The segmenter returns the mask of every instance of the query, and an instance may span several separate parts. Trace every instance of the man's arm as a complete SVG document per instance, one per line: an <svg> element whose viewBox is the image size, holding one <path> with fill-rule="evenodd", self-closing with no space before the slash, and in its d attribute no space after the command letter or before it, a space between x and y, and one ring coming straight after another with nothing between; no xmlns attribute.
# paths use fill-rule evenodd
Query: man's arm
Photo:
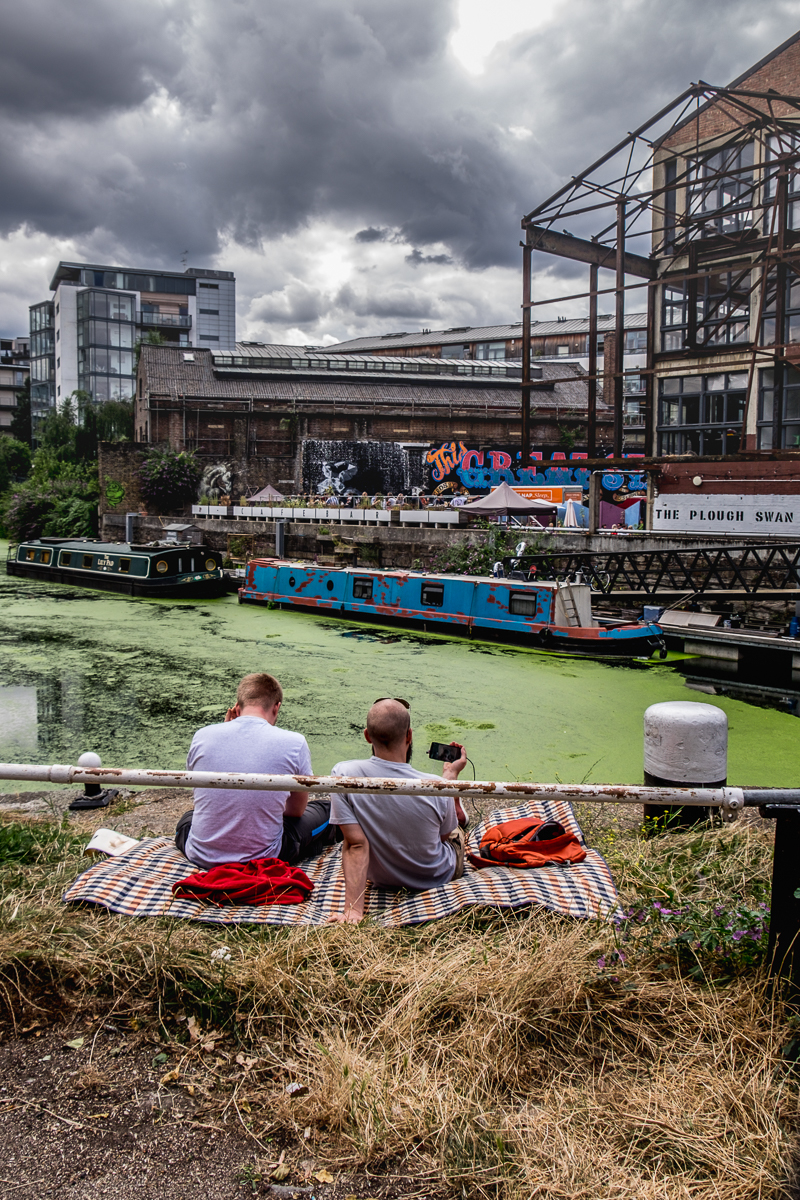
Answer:
<svg viewBox="0 0 800 1200"><path fill-rule="evenodd" d="M451 742L451 746L457 746L461 750L461 754L459 758L453 762L445 762L443 768L443 778L452 780L456 780L466 765L467 759L465 747L457 742ZM458 824L464 827L468 824L468 819L459 798L455 797L455 810Z"/></svg>
<svg viewBox="0 0 800 1200"><path fill-rule="evenodd" d="M359 923L363 918L369 856L369 844L359 824L340 825L343 838L342 862L345 879L345 908L343 914L334 914L328 919L328 923Z"/></svg>
<svg viewBox="0 0 800 1200"><path fill-rule="evenodd" d="M309 793L304 791L294 791L290 792L285 803L284 815L296 818L302 816L307 808Z"/></svg>

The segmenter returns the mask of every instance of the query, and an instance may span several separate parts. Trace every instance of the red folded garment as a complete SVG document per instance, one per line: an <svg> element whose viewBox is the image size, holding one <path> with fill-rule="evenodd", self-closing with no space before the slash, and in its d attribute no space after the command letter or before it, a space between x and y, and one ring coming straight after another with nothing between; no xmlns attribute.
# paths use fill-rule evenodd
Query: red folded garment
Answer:
<svg viewBox="0 0 800 1200"><path fill-rule="evenodd" d="M209 870L197 872L172 885L172 894L178 897L193 898L217 904L251 905L274 904L294 904L303 902L313 890L313 883L303 871L276 858L262 858L247 862L218 864Z"/></svg>

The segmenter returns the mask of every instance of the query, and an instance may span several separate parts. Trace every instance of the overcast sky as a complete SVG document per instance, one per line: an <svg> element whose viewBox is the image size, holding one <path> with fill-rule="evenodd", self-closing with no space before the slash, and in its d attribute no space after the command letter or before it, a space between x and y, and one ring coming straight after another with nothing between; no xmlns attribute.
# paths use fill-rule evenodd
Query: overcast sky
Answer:
<svg viewBox="0 0 800 1200"><path fill-rule="evenodd" d="M695 79L725 84L800 28L800 0L380 0L139 0L131 6L111 0L0 0L0 331L4 337L27 332L27 305L48 297L52 271L60 258L142 267L215 266L237 273L239 338L320 344L362 334L519 321L520 216ZM575 290L552 259L549 278L536 277L537 296ZM582 312L573 301L539 316Z"/></svg>

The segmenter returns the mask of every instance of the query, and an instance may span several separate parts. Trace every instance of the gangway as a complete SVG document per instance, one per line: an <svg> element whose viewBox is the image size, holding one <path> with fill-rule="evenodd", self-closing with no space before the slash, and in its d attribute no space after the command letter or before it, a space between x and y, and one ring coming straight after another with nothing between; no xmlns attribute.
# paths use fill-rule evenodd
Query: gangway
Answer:
<svg viewBox="0 0 800 1200"><path fill-rule="evenodd" d="M574 580L578 575L597 593L621 600L651 600L669 603L683 596L699 593L710 599L741 600L757 595L763 599L789 599L800 594L800 543L776 542L763 544L721 545L680 549L637 550L633 544L628 548L597 552L557 550L539 554L507 556L503 561L507 576L548 580Z"/></svg>

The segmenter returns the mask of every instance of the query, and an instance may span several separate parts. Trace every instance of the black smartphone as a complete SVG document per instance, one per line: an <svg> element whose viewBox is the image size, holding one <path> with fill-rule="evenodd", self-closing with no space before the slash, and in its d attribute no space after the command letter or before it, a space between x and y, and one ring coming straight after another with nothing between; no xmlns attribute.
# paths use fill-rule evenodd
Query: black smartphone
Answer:
<svg viewBox="0 0 800 1200"><path fill-rule="evenodd" d="M461 757L461 751L460 747L444 743L432 742L428 753L428 757L435 760L446 762L453 762L457 760Z"/></svg>

